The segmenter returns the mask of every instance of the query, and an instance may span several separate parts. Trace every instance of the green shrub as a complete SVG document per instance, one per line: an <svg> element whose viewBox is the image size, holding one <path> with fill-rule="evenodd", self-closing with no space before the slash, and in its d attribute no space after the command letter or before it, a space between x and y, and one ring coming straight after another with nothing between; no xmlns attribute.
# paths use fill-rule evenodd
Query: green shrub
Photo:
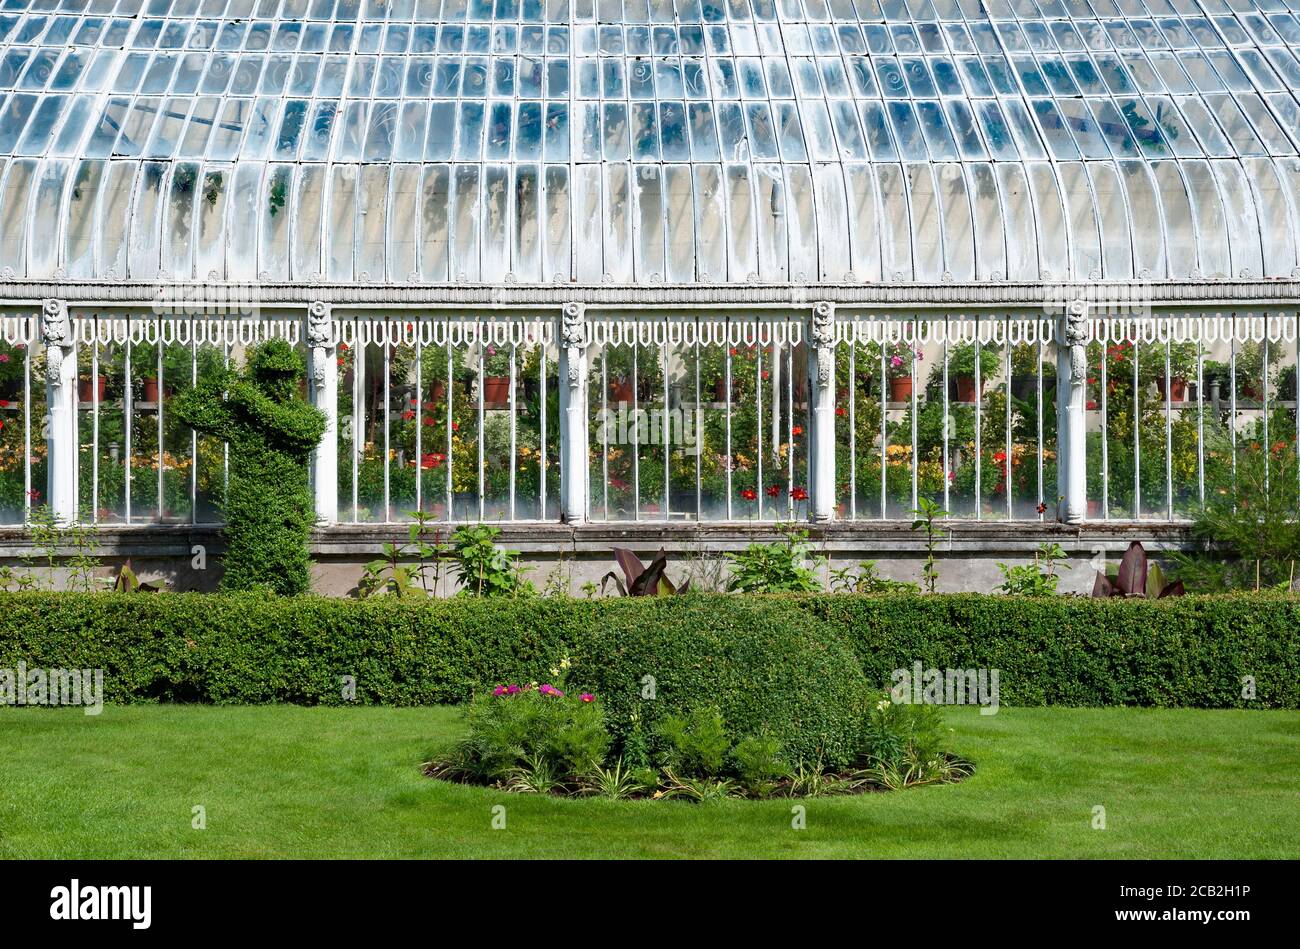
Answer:
<svg viewBox="0 0 1300 949"><path fill-rule="evenodd" d="M886 597L822 596L801 599L802 606L846 633L872 687L889 687L891 672L920 660L926 668L1000 669L1000 704L1007 706L1104 706L1300 708L1300 598L1279 596L1191 596L1157 601L1071 597L1012 597L969 594L922 596L900 594ZM1254 687L1253 697L1247 696L1247 676Z"/></svg>
<svg viewBox="0 0 1300 949"><path fill-rule="evenodd" d="M458 595L501 598L529 596L535 593L534 584L524 579L524 570L518 563L519 552L498 547L495 542L502 529L491 525L479 524L464 526L456 530L451 537L452 570L462 585Z"/></svg>
<svg viewBox="0 0 1300 949"><path fill-rule="evenodd" d="M731 751L734 768L742 784L752 795L761 797L769 794L779 781L789 776L791 769L784 759L779 741L769 736L755 736L741 740Z"/></svg>
<svg viewBox="0 0 1300 949"><path fill-rule="evenodd" d="M659 733L664 742L663 765L680 773L695 776L714 776L721 770L732 744L720 710L715 706L696 709L685 715L669 715L659 723Z"/></svg>
<svg viewBox="0 0 1300 949"><path fill-rule="evenodd" d="M309 537L316 518L308 482L308 460L326 428L325 415L296 396L304 371L302 357L287 342L275 338L252 350L243 373L225 372L206 378L174 399L174 416L200 433L229 442L229 487L223 503L225 550L221 587L228 591L264 589L287 596L310 591Z"/></svg>
<svg viewBox="0 0 1300 949"><path fill-rule="evenodd" d="M106 701L344 704L341 676L354 677L357 703L403 705L463 702L482 689L507 681L549 681L550 670L566 655L593 663L610 656L611 666L582 671L605 706L631 765L649 764L659 716L716 704L737 740L761 733L765 710L785 722L821 723L828 702L849 688L840 670L849 661L860 687L889 687L892 671L920 661L928 668L998 668L1001 705L1300 708L1300 598L1274 595L1191 596L1158 601L980 595L838 595L753 597L713 594L666 598L340 599L187 593L152 596L106 593L0 592L0 668L103 668ZM655 675L658 701L640 701L641 676ZM725 704L713 691L738 685L740 699ZM638 733L645 758L630 758ZM1244 692L1244 677L1253 677L1254 698ZM791 765L801 752L786 744ZM821 666L835 672L822 683ZM647 716L634 728L633 712Z"/></svg>
<svg viewBox="0 0 1300 949"><path fill-rule="evenodd" d="M672 719L716 707L725 722L730 743L763 733L777 739L792 763L821 758L831 767L849 763L856 750L868 690L858 662L842 638L825 629L794 602L774 597L687 596L674 598L645 598L638 610L602 610L600 626L574 646L572 677L602 698L614 736L620 741L637 727L643 730L655 761L672 756L661 727Z"/></svg>
<svg viewBox="0 0 1300 949"><path fill-rule="evenodd" d="M549 774L555 782L574 783L603 764L611 742L599 704L590 697L567 693L546 684L539 686L499 686L493 692L477 696L467 708L467 734L447 756L458 769L481 780L506 783L515 778Z"/></svg>
<svg viewBox="0 0 1300 949"><path fill-rule="evenodd" d="M814 592L821 590L821 584L814 569L808 566L811 548L804 533L790 532L783 541L768 543L752 543L740 552L727 554L732 566L732 574L728 582L728 590L747 593Z"/></svg>

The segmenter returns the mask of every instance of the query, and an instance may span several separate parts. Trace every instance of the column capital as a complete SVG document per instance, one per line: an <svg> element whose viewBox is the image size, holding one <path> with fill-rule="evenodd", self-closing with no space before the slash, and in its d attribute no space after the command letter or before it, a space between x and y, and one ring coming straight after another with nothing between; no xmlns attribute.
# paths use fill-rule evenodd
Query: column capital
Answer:
<svg viewBox="0 0 1300 949"><path fill-rule="evenodd" d="M590 335L586 322L584 304L577 302L567 302L562 309L560 336L560 346L567 365L566 379L569 387L574 390L580 384L582 372L586 370L581 363L581 355L590 343Z"/></svg>
<svg viewBox="0 0 1300 949"><path fill-rule="evenodd" d="M42 301L41 318L41 338L47 349L46 377L48 382L57 388L63 384L62 364L64 357L71 350L75 343L66 301L51 298Z"/></svg>

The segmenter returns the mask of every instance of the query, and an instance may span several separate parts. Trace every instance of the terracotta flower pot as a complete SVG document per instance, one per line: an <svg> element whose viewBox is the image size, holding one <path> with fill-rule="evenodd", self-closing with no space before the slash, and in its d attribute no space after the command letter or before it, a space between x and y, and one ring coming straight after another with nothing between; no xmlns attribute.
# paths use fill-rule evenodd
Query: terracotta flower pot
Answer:
<svg viewBox="0 0 1300 949"><path fill-rule="evenodd" d="M633 400L633 389L632 384L628 381L622 381L616 380L609 383L609 400L615 403L631 403Z"/></svg>
<svg viewBox="0 0 1300 949"><path fill-rule="evenodd" d="M107 380L105 376L100 376L96 379L81 379L78 384L78 400L84 403L99 403L104 401Z"/></svg>
<svg viewBox="0 0 1300 949"><path fill-rule="evenodd" d="M1100 519L1102 515L1101 503L1100 499L1087 499L1087 510L1086 517L1089 519Z"/></svg>
<svg viewBox="0 0 1300 949"><path fill-rule="evenodd" d="M1187 378L1175 376L1169 380L1169 401L1174 402L1186 402L1187 386ZM1157 378L1157 386L1161 400L1165 398L1165 380L1163 375Z"/></svg>
<svg viewBox="0 0 1300 949"><path fill-rule="evenodd" d="M442 380L438 380L431 383L429 393L429 400L435 402L441 401L445 397L446 391L446 383Z"/></svg>
<svg viewBox="0 0 1300 949"><path fill-rule="evenodd" d="M890 379L890 400L893 402L904 402L911 398L913 390L913 380L911 375L895 377Z"/></svg>
<svg viewBox="0 0 1300 949"><path fill-rule="evenodd" d="M975 381L974 376L957 376L955 380L956 384L957 402L962 403L972 403L977 401Z"/></svg>
<svg viewBox="0 0 1300 949"><path fill-rule="evenodd" d="M157 377L144 377L142 380L142 401L148 403L157 403L159 400L159 385Z"/></svg>
<svg viewBox="0 0 1300 949"><path fill-rule="evenodd" d="M484 403L487 408L499 409L507 407L509 402L509 395L510 381L508 376L485 376L484 381Z"/></svg>

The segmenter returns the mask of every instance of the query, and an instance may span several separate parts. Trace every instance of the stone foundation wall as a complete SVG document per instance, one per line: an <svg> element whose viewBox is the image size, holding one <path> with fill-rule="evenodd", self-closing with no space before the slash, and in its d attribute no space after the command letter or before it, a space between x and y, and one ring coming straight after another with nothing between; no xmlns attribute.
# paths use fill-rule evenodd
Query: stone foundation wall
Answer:
<svg viewBox="0 0 1300 949"><path fill-rule="evenodd" d="M696 526L647 524L566 526L555 524L505 524L499 542L516 551L538 588L567 589L576 596L616 567L610 549L627 546L647 561L662 547L670 554L669 576L676 582L689 576L697 587L708 588L725 582L724 553L782 537L772 527L741 524ZM1069 569L1061 571L1061 592L1089 592L1095 575L1090 562L1100 554L1116 560L1133 540L1140 540L1153 554L1187 545L1186 530L1165 524L1101 523L1075 526L1054 523L959 523L944 531L938 554L939 590L947 592L994 592L1003 579L997 565L1030 562L1039 543L1057 542L1067 551ZM103 528L98 535L99 576L110 579L127 560L141 580L163 580L171 590L214 590L221 576L221 538L216 528L164 527ZM832 569L874 559L882 577L919 582L925 555L923 534L904 524L837 524L806 527L815 552L830 561L819 569L825 578ZM344 525L317 532L312 539L316 592L333 596L349 595L361 576L364 564L380 557L382 544L407 542L406 527L397 525ZM20 529L0 529L0 566L16 574L33 571L44 586L67 584L67 567L47 568L47 551L35 549ZM446 575L438 592L454 592L455 583ZM58 551L60 564L74 551Z"/></svg>

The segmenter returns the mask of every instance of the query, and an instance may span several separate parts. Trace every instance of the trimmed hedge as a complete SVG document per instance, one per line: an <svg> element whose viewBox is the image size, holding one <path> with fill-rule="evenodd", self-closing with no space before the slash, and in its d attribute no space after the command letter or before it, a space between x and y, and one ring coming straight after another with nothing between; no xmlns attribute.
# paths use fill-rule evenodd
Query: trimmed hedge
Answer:
<svg viewBox="0 0 1300 949"><path fill-rule="evenodd" d="M107 701L280 702L342 704L340 676L356 676L356 702L402 705L462 702L479 687L507 680L544 680L560 658L616 627L630 637L689 609L706 613L721 631L731 622L749 622L756 610L789 606L804 611L808 637L846 637L871 686L888 684L890 672L919 660L928 668L999 668L1001 700L1005 705L1150 706L1300 708L1300 599L1268 596L1188 597L1155 602L1074 598L1031 599L981 595L756 597L700 594L664 600L571 600L553 599L416 601L283 598L256 595L0 593L0 668L104 668ZM1255 677L1256 699L1242 699L1242 677Z"/></svg>
<svg viewBox="0 0 1300 949"><path fill-rule="evenodd" d="M847 639L813 620L795 603L768 598L737 596L650 599L634 609L605 610L600 628L581 638L574 650L569 681L599 695L611 730L620 741L631 732L635 718L652 746L663 718L717 706L733 738L769 736L778 740L786 758L793 763L821 761L831 768L846 767L858 757L870 689ZM643 700L652 687L655 701Z"/></svg>
<svg viewBox="0 0 1300 949"><path fill-rule="evenodd" d="M847 634L870 682L888 685L891 671L921 661L925 668L998 668L1001 703L1013 706L1104 706L1300 708L1300 598L1265 595L1195 596L1152 601L1074 597L1028 598L974 594L927 596L815 596L803 601L810 613ZM1243 699L1243 678L1254 677L1255 699Z"/></svg>

